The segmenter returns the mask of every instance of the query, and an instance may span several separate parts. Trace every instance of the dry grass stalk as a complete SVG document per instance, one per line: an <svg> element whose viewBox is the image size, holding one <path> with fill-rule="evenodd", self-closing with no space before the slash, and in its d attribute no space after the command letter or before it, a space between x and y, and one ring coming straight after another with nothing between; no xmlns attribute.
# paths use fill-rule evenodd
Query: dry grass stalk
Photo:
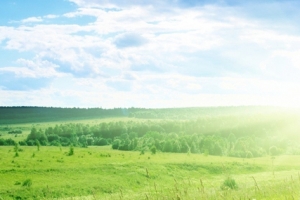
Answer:
<svg viewBox="0 0 300 200"><path fill-rule="evenodd" d="M123 198L123 192L121 188L120 190L120 200L124 199Z"/></svg>
<svg viewBox="0 0 300 200"><path fill-rule="evenodd" d="M253 180L254 180L256 189L259 191L260 191L260 188L259 188L255 178L253 177L255 176L252 176Z"/></svg>
<svg viewBox="0 0 300 200"><path fill-rule="evenodd" d="M202 193L204 193L204 187L202 179L200 179L201 189L202 189Z"/></svg>

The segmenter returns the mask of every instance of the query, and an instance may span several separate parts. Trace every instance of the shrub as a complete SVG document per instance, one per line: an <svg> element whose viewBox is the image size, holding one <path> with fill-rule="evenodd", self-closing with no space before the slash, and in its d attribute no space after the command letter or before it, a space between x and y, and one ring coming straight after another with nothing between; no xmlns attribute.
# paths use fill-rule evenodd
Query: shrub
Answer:
<svg viewBox="0 0 300 200"><path fill-rule="evenodd" d="M115 142L112 143L112 149L118 149L120 145L121 141L122 140L117 139L113 141Z"/></svg>
<svg viewBox="0 0 300 200"><path fill-rule="evenodd" d="M27 179L23 182L22 186L30 187L32 184L32 180L31 179Z"/></svg>
<svg viewBox="0 0 300 200"><path fill-rule="evenodd" d="M26 141L19 141L19 145L22 146L27 146L27 145Z"/></svg>
<svg viewBox="0 0 300 200"><path fill-rule="evenodd" d="M4 139L2 138L0 138L0 146L2 146L6 145L6 143Z"/></svg>
<svg viewBox="0 0 300 200"><path fill-rule="evenodd" d="M14 185L21 185L21 182L17 181L16 181Z"/></svg>
<svg viewBox="0 0 300 200"><path fill-rule="evenodd" d="M60 142L57 140L52 141L50 142L50 146L60 146Z"/></svg>
<svg viewBox="0 0 300 200"><path fill-rule="evenodd" d="M15 157L18 157L19 156L18 151L19 153L19 144L17 143L15 143L14 152L15 150Z"/></svg>
<svg viewBox="0 0 300 200"><path fill-rule="evenodd" d="M279 151L280 152L278 148L275 146L271 146L269 149L269 153L272 157L273 156L279 155Z"/></svg>
<svg viewBox="0 0 300 200"><path fill-rule="evenodd" d="M70 145L69 153L68 154L69 156L74 155L74 149L73 145Z"/></svg>
<svg viewBox="0 0 300 200"><path fill-rule="evenodd" d="M94 141L94 145L99 146L103 146L108 145L108 141L104 138L100 138Z"/></svg>
<svg viewBox="0 0 300 200"><path fill-rule="evenodd" d="M27 140L27 145L30 146L34 146L34 142L35 144L34 140Z"/></svg>
<svg viewBox="0 0 300 200"><path fill-rule="evenodd" d="M238 189L238 186L236 182L233 178L229 177L227 177L222 184L221 187L222 190L231 189Z"/></svg>
<svg viewBox="0 0 300 200"><path fill-rule="evenodd" d="M15 145L15 143L16 143L13 139L9 138L5 140L5 144L8 145Z"/></svg>
<svg viewBox="0 0 300 200"><path fill-rule="evenodd" d="M91 138L87 138L87 145L90 146L93 144L94 140Z"/></svg>
<svg viewBox="0 0 300 200"><path fill-rule="evenodd" d="M153 145L150 150L151 150L152 154L156 154L156 149L157 151L156 146Z"/></svg>

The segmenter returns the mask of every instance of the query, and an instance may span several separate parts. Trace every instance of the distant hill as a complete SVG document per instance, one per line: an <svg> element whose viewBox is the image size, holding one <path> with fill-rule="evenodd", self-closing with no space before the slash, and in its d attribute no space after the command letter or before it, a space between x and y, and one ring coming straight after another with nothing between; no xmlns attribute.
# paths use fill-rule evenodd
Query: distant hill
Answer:
<svg viewBox="0 0 300 200"><path fill-rule="evenodd" d="M65 120L87 119L115 117L129 117L149 119L193 119L205 116L228 115L234 115L271 112L282 110L278 108L272 107L248 106L242 107L207 107L185 108L164 108L158 109L136 108L115 108L111 109L95 108L69 108L47 107L28 107L24 106L12 107L2 107L0 109L0 124L30 123L35 122L60 121Z"/></svg>
<svg viewBox="0 0 300 200"><path fill-rule="evenodd" d="M28 123L33 122L59 121L64 120L84 119L95 118L118 117L128 117L127 110L119 108L110 109L94 108L87 108L89 109L81 108L65 108L43 107L26 107L20 106L22 107L0 107L0 124Z"/></svg>

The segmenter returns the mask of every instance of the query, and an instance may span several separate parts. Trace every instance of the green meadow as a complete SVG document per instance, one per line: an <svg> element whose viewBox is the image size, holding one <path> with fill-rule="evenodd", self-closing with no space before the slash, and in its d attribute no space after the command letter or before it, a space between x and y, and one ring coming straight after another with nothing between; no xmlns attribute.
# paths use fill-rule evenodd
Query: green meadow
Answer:
<svg viewBox="0 0 300 200"><path fill-rule="evenodd" d="M17 158L12 147L1 147L0 154L1 173L0 194L1 199L297 199L300 194L300 156L287 156L252 158L234 158L196 154L178 153L158 153L154 155L150 153L140 154L139 152L111 150L110 146L102 147L74 148L74 155L68 156L69 147L41 147L39 151L34 147L22 147ZM231 177L236 183L237 189L222 188L222 184L227 177Z"/></svg>
<svg viewBox="0 0 300 200"><path fill-rule="evenodd" d="M130 113L136 117L109 117L78 119L61 119L57 121L42 121L26 123L0 123L0 138L2 142L0 148L0 199L6 200L41 199L59 199L63 200L72 199L137 199L155 200L160 199L190 200L199 199L256 199L300 199L300 185L299 122L299 113L292 110L272 109L231 108L227 110L223 108L210 109L203 109L200 114L194 113L189 117L190 110L143 110L136 113ZM10 134L11 130L21 130L22 134ZM14 141L13 145L4 142L10 139ZM88 139L89 145L83 145ZM106 141L103 146L100 141ZM169 114L172 118L165 118Z"/></svg>

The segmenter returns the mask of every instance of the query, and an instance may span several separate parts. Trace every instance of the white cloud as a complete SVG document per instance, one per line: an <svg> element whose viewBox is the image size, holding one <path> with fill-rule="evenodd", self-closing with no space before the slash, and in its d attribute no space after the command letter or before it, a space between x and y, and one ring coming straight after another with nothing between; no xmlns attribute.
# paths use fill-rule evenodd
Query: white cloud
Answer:
<svg viewBox="0 0 300 200"><path fill-rule="evenodd" d="M22 23L32 23L41 22L44 20L40 17L32 17L28 18L21 20Z"/></svg>
<svg viewBox="0 0 300 200"><path fill-rule="evenodd" d="M53 15L52 14L44 16L44 18L49 19L54 19L60 17L57 15Z"/></svg>
<svg viewBox="0 0 300 200"><path fill-rule="evenodd" d="M0 67L0 72L12 73L18 77L29 77L33 78L42 77L54 79L50 86L50 92L45 98L54 98L58 94L62 101L70 98L75 99L71 106L131 106L154 107L250 104L278 104L282 103L291 104L289 99L294 94L298 100L299 83L296 79L299 69L300 36L290 33L288 28L284 30L275 26L265 26L265 22L249 19L228 7L208 6L186 8L172 7L163 10L146 2L146 6L138 5L121 6L111 5L107 7L107 1L95 1L71 0L79 6L78 10L64 14L66 24L41 24L28 25L27 23L40 22L44 19L52 19L60 17L55 15L47 15L43 17L33 17L22 20L23 25L14 27L0 27L0 41L4 41L1 46L6 50L11 50L34 53L34 57L16 59L16 66L8 67ZM84 16L94 16L96 21L84 24L75 24L76 19ZM14 92L7 94L9 103L14 96L22 93ZM282 75L288 71L289 75L293 75L294 79L290 81L287 75ZM60 101L44 101L44 103L60 104ZM26 99L34 105L38 99ZM41 89L39 93L44 94L45 90ZM273 98L277 95L283 98ZM0 90L1 96L5 93Z"/></svg>
<svg viewBox="0 0 300 200"><path fill-rule="evenodd" d="M15 74L17 78L39 78L58 77L64 75L61 73L59 73L55 70L58 66L48 61L35 59L35 60L18 59L15 63L19 66L17 67L2 67L0 68L0 72L5 73L9 72Z"/></svg>

